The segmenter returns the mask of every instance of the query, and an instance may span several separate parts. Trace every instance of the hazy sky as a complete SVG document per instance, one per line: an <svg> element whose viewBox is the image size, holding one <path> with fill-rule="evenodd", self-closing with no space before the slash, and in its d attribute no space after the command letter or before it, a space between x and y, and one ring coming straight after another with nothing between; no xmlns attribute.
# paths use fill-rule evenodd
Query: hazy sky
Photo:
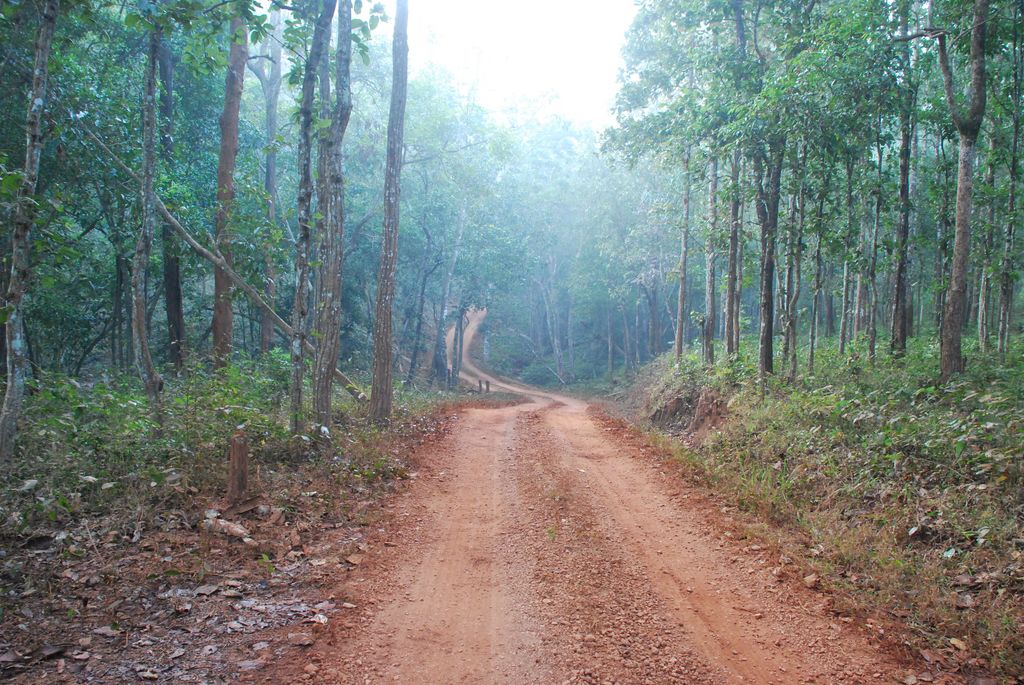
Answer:
<svg viewBox="0 0 1024 685"><path fill-rule="evenodd" d="M489 109L558 114L580 124L603 128L613 122L609 112L616 91L621 48L635 9L632 0L410 0L410 61L413 72L431 62L451 71L463 89L475 94L477 101ZM393 16L394 1L384 3Z"/></svg>

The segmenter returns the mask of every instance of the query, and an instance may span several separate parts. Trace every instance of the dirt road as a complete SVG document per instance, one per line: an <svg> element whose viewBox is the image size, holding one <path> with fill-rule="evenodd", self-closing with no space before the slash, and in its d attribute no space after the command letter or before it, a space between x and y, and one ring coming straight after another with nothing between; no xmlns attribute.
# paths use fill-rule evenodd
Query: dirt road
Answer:
<svg viewBox="0 0 1024 685"><path fill-rule="evenodd" d="M512 407L465 409L450 436L419 455L417 480L392 502L357 570L338 589L337 598L358 605L333 625L303 663L289 663L259 677L269 683L301 678L324 683L857 683L900 683L905 672L860 630L825 611L828 599L802 586L797 573L779 569L779 560L756 545L735 542L710 523L706 500L664 469L639 440L591 413L583 401L506 383L484 373L467 357L462 368L467 378L490 380L492 388L522 393L529 401ZM475 314L465 335L471 341L483 316Z"/></svg>

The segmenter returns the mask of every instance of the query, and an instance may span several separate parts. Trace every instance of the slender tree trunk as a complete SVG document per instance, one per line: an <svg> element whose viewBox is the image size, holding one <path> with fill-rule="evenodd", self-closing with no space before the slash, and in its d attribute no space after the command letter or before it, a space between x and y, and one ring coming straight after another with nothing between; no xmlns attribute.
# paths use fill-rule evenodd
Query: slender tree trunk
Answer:
<svg viewBox="0 0 1024 685"><path fill-rule="evenodd" d="M744 218L744 205L741 204L739 212L739 231L736 258L737 262L736 275L736 289L734 295L733 350L738 357L740 350L741 324L742 295L744 248L744 240L742 230ZM742 173L743 162L741 157L741 177Z"/></svg>
<svg viewBox="0 0 1024 685"><path fill-rule="evenodd" d="M894 356L901 357L906 354L908 310L907 300L909 296L908 275L908 246L911 208L910 187L910 167L914 120L915 87L912 81L912 71L910 45L909 41L902 41L901 52L903 82L900 87L900 137L899 160L899 213L896 225L893 303L891 313L890 351ZM900 32L904 36L908 35L910 0L900 0L899 7Z"/></svg>
<svg viewBox="0 0 1024 685"><path fill-rule="evenodd" d="M239 119L246 64L248 58L247 27L244 18L234 17L230 24L230 45L225 90L225 99L220 121L221 139L217 175L217 208L215 218L215 232L218 251L232 265L232 241L230 219L235 194L234 183L234 173L239 143ZM233 320L231 280L222 269L214 270L213 348L214 367L222 367L228 363L231 355L233 334Z"/></svg>
<svg viewBox="0 0 1024 685"><path fill-rule="evenodd" d="M816 240L815 259L815 274L813 288L811 321L809 339L808 375L813 376L815 367L815 357L818 334L820 309L819 304L822 286L821 234L819 233Z"/></svg>
<svg viewBox="0 0 1024 685"><path fill-rule="evenodd" d="M939 58L949 110L960 135L955 231L952 269L942 328L940 360L940 379L944 382L965 369L961 346L961 339L966 299L967 272L970 243L970 225L973 194L973 177L977 137L984 115L986 100L985 75L985 48L989 0L975 0L970 53L971 78L967 114L962 114L957 103L952 74L946 49L945 33L939 35Z"/></svg>
<svg viewBox="0 0 1024 685"><path fill-rule="evenodd" d="M801 180L796 203L796 215L789 241L789 253L787 258L788 276L787 274L785 349L789 358L784 357L788 363L788 376L790 383L795 382L798 370L798 330L799 318L798 313L799 299L802 283L803 237L805 225L806 187L804 176L806 165L806 144L804 144L798 173Z"/></svg>
<svg viewBox="0 0 1024 685"><path fill-rule="evenodd" d="M433 361L433 370L435 379L442 384L446 382L448 374L448 365L446 344L445 340L452 280L457 263L467 222L467 211L464 204L460 211L455 240L442 283L440 307L441 311L435 334L435 339ZM539 347L539 341L535 339L534 344Z"/></svg>
<svg viewBox="0 0 1024 685"><path fill-rule="evenodd" d="M463 311L461 304L457 310L453 331L452 358L452 367L450 376L448 389L457 391L459 387L462 361L461 346L461 341L463 333Z"/></svg>
<svg viewBox="0 0 1024 685"><path fill-rule="evenodd" d="M270 38L266 41L268 69L258 62L250 62L249 66L259 78L264 98L265 134L265 152L264 189L267 200L267 218L270 225L278 225L277 211L279 204L277 177L277 148L279 97L282 81L282 61L283 21L280 9L274 8L270 14L270 22L274 27ZM263 245L264 257L264 298L273 305L276 300L276 276L273 255L273 245L268 241ZM274 321L266 311L260 311L260 321L259 348L261 353L266 353L274 346Z"/></svg>
<svg viewBox="0 0 1024 685"><path fill-rule="evenodd" d="M340 0L338 6L337 53L335 62L336 100L330 126L321 130L319 139L322 174L318 187L321 234L317 306L314 334L318 341L317 352L314 358L314 412L319 434L325 434L331 423L334 373L340 351L342 308L342 266L344 247L345 192L342 165L342 147L352 110L350 74L351 62L352 7L351 0ZM322 95L327 92L326 84L331 77L328 72L322 80ZM329 66L329 60L325 59L322 66Z"/></svg>
<svg viewBox="0 0 1024 685"><path fill-rule="evenodd" d="M607 349L607 377L609 382L614 381L614 337L612 317L612 310L610 302L606 311L606 327Z"/></svg>
<svg viewBox="0 0 1024 685"><path fill-rule="evenodd" d="M655 358L660 353L659 340L659 321L660 313L658 304L659 300L659 289L658 284L660 280L659 276L654 277L650 286L644 289L648 307L647 333L648 337L648 351L651 358Z"/></svg>
<svg viewBox="0 0 1024 685"><path fill-rule="evenodd" d="M112 315L113 321L111 329L111 366L116 369L121 363L121 334L123 307L122 300L124 271L122 267L122 255L118 253L115 257L115 281L112 296Z"/></svg>
<svg viewBox="0 0 1024 685"><path fill-rule="evenodd" d="M991 282L990 278L995 226L995 153L996 145L995 136L990 132L989 141L988 165L986 176L986 183L990 196L987 201L988 209L982 248L982 263L979 270L978 289L977 324L979 351L983 354L988 353Z"/></svg>
<svg viewBox="0 0 1024 685"><path fill-rule="evenodd" d="M961 338L967 300L967 273L970 238L970 217L973 194L973 174L976 155L976 138L961 134L959 153L955 227L952 264L942 326L940 366L940 376L943 381L964 370L964 360L961 349Z"/></svg>
<svg viewBox="0 0 1024 685"><path fill-rule="evenodd" d="M935 274L935 327L941 339L942 322L948 284L947 274L949 225L949 177L941 131L938 131L936 141L936 156L940 160L941 174L940 181L942 188L937 226Z"/></svg>
<svg viewBox="0 0 1024 685"><path fill-rule="evenodd" d="M774 325L775 242L778 223L778 212L781 193L781 180L785 149L785 138L772 139L767 154L760 150L754 157L754 171L757 187L757 212L761 230L761 274L759 350L759 374L762 379L774 372L774 354L773 349Z"/></svg>
<svg viewBox="0 0 1024 685"><path fill-rule="evenodd" d="M560 382L564 384L565 374L563 352L561 342L561 335L557 313L553 299L553 294L548 284L555 282L555 274L556 268L553 256L549 261L548 283L538 281L538 285L545 311L545 316L548 332L556 367L556 373Z"/></svg>
<svg viewBox="0 0 1024 685"><path fill-rule="evenodd" d="M567 298L566 325L566 351L568 363L567 368L567 377L570 382L574 381L576 376L575 355L575 349L573 319L573 300L571 292Z"/></svg>
<svg viewBox="0 0 1024 685"><path fill-rule="evenodd" d="M684 339L684 331L686 319L686 285L690 227L690 196L691 180L690 173L691 151L688 146L684 158L683 222L679 266L679 285L674 347L676 361L679 362L681 358Z"/></svg>
<svg viewBox="0 0 1024 685"><path fill-rule="evenodd" d="M846 346L848 341L849 327L851 284L849 261L847 258L843 265L843 282L841 310L839 352L841 356L846 354Z"/></svg>
<svg viewBox="0 0 1024 685"><path fill-rule="evenodd" d="M643 361L642 355L644 348L643 339L643 329L641 325L642 316L639 296L634 305L634 341L635 363L635 368L639 369Z"/></svg>
<svg viewBox="0 0 1024 685"><path fill-rule="evenodd" d="M435 262L434 266L428 269L424 268L417 299L417 306L410 364L404 384L408 386L412 384L419 366L419 359L422 346L423 326L427 284L430 277L440 265L440 262Z"/></svg>
<svg viewBox="0 0 1024 685"><path fill-rule="evenodd" d="M1024 49L1021 38L1021 25L1024 20L1024 0L1018 0L1015 7L1012 38L1013 52L1012 64L1013 68L1011 95L1012 126L1008 170L1008 196L1006 222L1003 234L1003 252L1000 273L1000 298L998 328L998 351L1003 362L1008 351L1012 316L1015 273L1015 261L1014 248L1017 213L1016 201L1019 172L1019 161L1022 115L1024 108L1022 101L1022 82L1024 82Z"/></svg>
<svg viewBox="0 0 1024 685"><path fill-rule="evenodd" d="M151 29L149 36L149 46L145 74L143 102L143 167L141 188L143 215L141 228L136 243L132 268L132 327L136 365L148 399L151 413L159 426L163 420L161 402L162 381L154 366L151 356L148 339L146 296L146 274L148 267L151 246L155 231L156 218L154 184L156 164L156 138L157 119L156 114L157 66L161 44L161 33L159 29Z"/></svg>
<svg viewBox="0 0 1024 685"><path fill-rule="evenodd" d="M182 285L178 252L172 229L161 221L161 240L163 255L163 279L165 306L168 331L168 359L178 373L182 371L187 353ZM174 159L174 57L168 45L161 40L157 55L161 89L159 97L161 128L160 156L167 170L172 167Z"/></svg>
<svg viewBox="0 0 1024 685"><path fill-rule="evenodd" d="M393 78L389 119L384 198L384 230L374 327L374 357L370 415L375 421L386 421L391 415L393 393L391 364L392 346L391 320L395 287L395 272L399 223L400 176L402 161L408 66L407 24L408 20L408 0L397 0L393 47Z"/></svg>
<svg viewBox="0 0 1024 685"><path fill-rule="evenodd" d="M717 232L718 161L716 156L712 156L710 160L710 180L708 201L709 222L705 245L705 258L706 262L705 277L705 316L702 339L703 359L704 363L709 366L714 364L714 339L716 323L716 314L717 304L715 290L716 278L715 267Z"/></svg>
<svg viewBox="0 0 1024 685"><path fill-rule="evenodd" d="M734 357L738 352L738 338L736 329L738 321L737 311L739 303L737 296L739 279L738 275L739 263L739 238L741 230L740 217L741 198L739 185L741 156L738 146L732 156L730 173L730 226L725 307L725 335L727 354Z"/></svg>
<svg viewBox="0 0 1024 685"><path fill-rule="evenodd" d="M624 366L627 370L632 364L633 355L631 353L632 347L630 333L630 328L627 316L626 307L622 305L621 309L623 329L623 340Z"/></svg>
<svg viewBox="0 0 1024 685"><path fill-rule="evenodd" d="M870 362L874 364L876 355L878 290L877 283L877 260L882 208L882 184L883 162L883 149L880 141L877 145L877 182L875 192L874 219L872 228L870 252L868 264L868 279L869 296L867 318L869 357Z"/></svg>
<svg viewBox="0 0 1024 685"><path fill-rule="evenodd" d="M822 305L824 309L824 336L830 339L835 336L835 308L833 288L834 288L834 269L832 263L825 264L823 275L822 296L823 301Z"/></svg>
<svg viewBox="0 0 1024 685"><path fill-rule="evenodd" d="M322 0L321 8L315 24L309 51L305 62L299 112L298 168L299 172L298 203L298 238L296 248L296 281L291 324L291 389L290 393L291 429L294 434L304 431L303 406L303 384L305 373L305 346L306 342L305 325L308 303L307 288L309 277L309 261L311 245L312 198L313 194L311 160L314 94L319 70L330 40L330 31L337 0Z"/></svg>
<svg viewBox="0 0 1024 685"><path fill-rule="evenodd" d="M43 139L42 122L45 110L49 61L53 36L60 8L59 0L46 0L42 10L41 21L35 45L32 79L29 95L25 129L26 133L25 158L20 185L16 196L11 235L10 272L4 305L7 311L6 332L6 386L0 417L0 462L9 462L13 456L17 427L25 385L30 367L24 328L22 303L31 274L31 230L35 220L37 204L31 199L36 190Z"/></svg>

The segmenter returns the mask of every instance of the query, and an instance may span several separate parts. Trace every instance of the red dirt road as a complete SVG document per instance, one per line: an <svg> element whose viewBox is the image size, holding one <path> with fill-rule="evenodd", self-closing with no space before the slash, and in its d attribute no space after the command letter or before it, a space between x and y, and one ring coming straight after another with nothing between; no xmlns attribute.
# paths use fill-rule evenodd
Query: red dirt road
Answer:
<svg viewBox="0 0 1024 685"><path fill-rule="evenodd" d="M710 523L706 501L648 454L644 445L589 413L585 402L506 383L482 372L467 357L463 367L466 378L490 380L492 388L521 393L530 401L513 407L465 409L448 438L416 455L420 470L414 483L391 502L360 566L338 587L337 600L357 604L329 627L304 661L285 663L252 677L262 682L373 683L693 683L900 683L905 670L859 630L828 614L824 597L803 587L793 573L773 574L780 561L757 546L736 544ZM473 315L466 337L471 340L483 316Z"/></svg>

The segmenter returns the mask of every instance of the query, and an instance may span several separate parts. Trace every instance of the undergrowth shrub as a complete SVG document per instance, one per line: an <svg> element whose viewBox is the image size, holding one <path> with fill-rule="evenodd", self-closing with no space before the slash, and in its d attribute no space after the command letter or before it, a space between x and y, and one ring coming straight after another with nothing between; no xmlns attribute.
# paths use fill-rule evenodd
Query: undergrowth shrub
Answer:
<svg viewBox="0 0 1024 685"><path fill-rule="evenodd" d="M155 425L137 377L111 374L86 383L56 375L37 376L24 404L16 458L0 469L0 489L5 493L0 506L0 536L31 536L33 528L70 529L77 520L104 515L139 520L168 510L188 508L197 498L214 498L224 491L228 440L237 430L245 431L251 449L253 489L277 488L283 496L289 481L318 478L334 483L335 495L352 488L358 490L405 475L405 455L393 447L401 438L426 429L429 411L450 395L412 390L397 391L393 421L385 430L370 423L342 389L337 389L335 422L328 437L288 435L288 397L290 361L286 352L276 351L256 359L241 359L221 370L193 367L180 377L165 377L163 426Z"/></svg>
<svg viewBox="0 0 1024 685"><path fill-rule="evenodd" d="M1005 362L967 345L968 371L945 385L937 382L938 346L932 340L914 339L903 359L880 352L872 365L863 349L854 348L843 355L828 341L817 351L815 375L806 374L806 359L801 355L801 376L792 384L776 376L759 381L752 354L707 368L692 354L678 363L668 354L653 365L652 377L638 379L651 407L663 406L674 397L695 397L706 386L726 397L729 417L703 444L692 449L673 447L683 461L751 514L798 532L815 564L829 575L834 589L853 598L848 609L863 604L902 618L921 644L946 644L949 637L961 638L1007 673L1024 669L1024 459L1024 361L1018 339Z"/></svg>

